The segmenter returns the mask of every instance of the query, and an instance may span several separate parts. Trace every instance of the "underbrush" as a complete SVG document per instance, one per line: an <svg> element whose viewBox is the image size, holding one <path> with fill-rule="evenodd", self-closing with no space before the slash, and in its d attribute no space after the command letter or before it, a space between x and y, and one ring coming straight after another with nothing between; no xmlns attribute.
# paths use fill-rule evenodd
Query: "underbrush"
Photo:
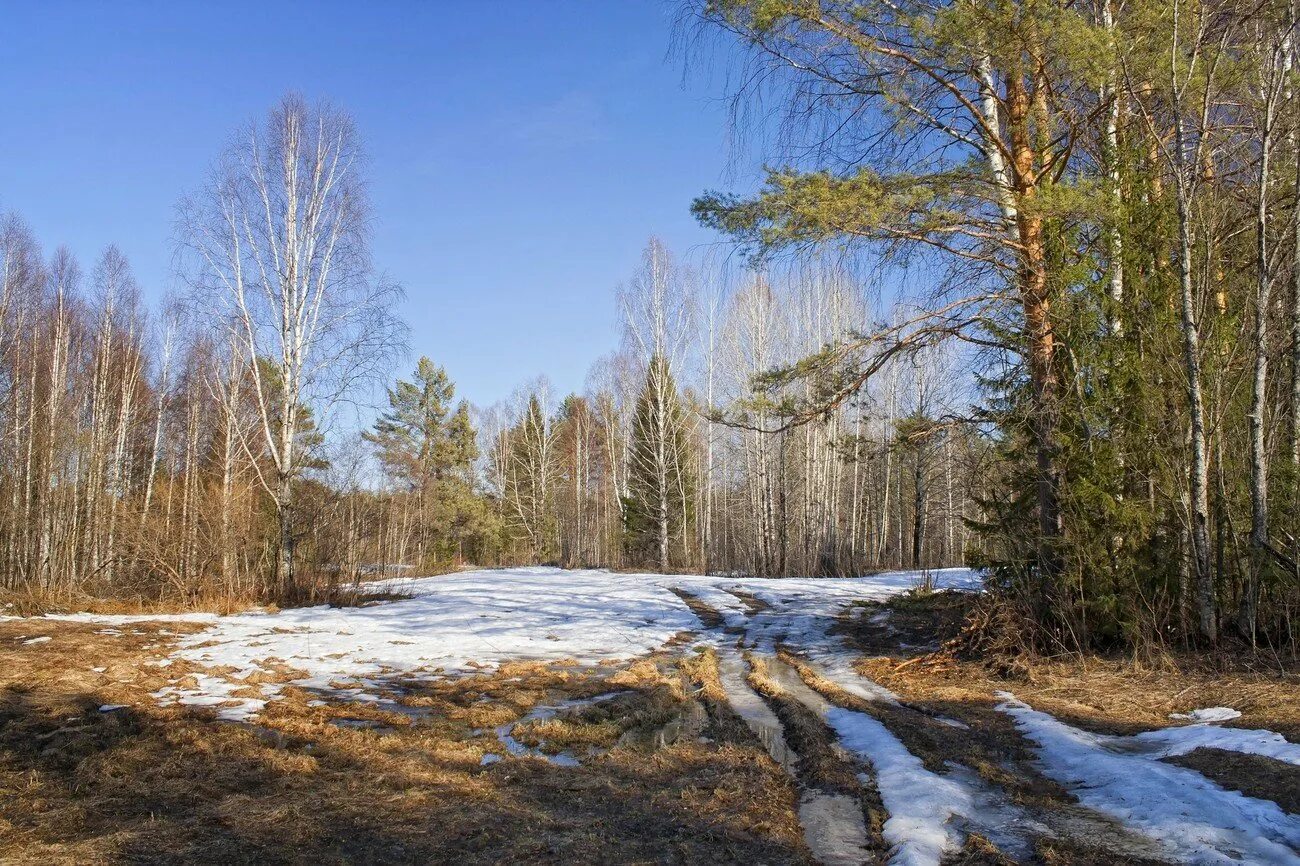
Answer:
<svg viewBox="0 0 1300 866"><path fill-rule="evenodd" d="M111 615L137 615L188 612L204 612L225 615L239 612L260 606L274 610L280 606L261 604L256 596L244 594L202 594L147 596L142 594L100 595L78 590L25 590L0 590L0 614L12 616L36 616L46 614L87 613Z"/></svg>
<svg viewBox="0 0 1300 866"><path fill-rule="evenodd" d="M327 605L331 607L361 607L411 598L410 593L381 581L310 587L290 592L268 592L264 593L216 591L185 593L164 592L152 594L118 590L118 592L36 588L0 591L0 615L17 616L36 616L46 614L86 613L113 615L138 615L195 612L229 615L256 608L273 612L281 609Z"/></svg>
<svg viewBox="0 0 1300 866"><path fill-rule="evenodd" d="M1025 625L1013 610L989 594L937 592L904 594L844 619L840 631L868 656L862 663L863 672L901 695L926 700L995 702L994 693L1005 691L1077 725L1106 733L1127 733L1171 724L1170 715L1201 707L1229 706L1243 713L1238 725L1271 729L1300 740L1300 663L1280 654L1239 643L1225 643L1213 649L1145 645L1109 651L1041 651L1025 633Z"/></svg>

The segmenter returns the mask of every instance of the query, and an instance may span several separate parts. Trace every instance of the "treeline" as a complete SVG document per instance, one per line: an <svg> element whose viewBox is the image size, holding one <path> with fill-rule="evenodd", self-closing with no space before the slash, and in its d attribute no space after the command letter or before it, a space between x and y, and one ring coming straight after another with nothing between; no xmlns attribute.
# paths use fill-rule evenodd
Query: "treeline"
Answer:
<svg viewBox="0 0 1300 866"><path fill-rule="evenodd" d="M16 220L4 231L0 353L5 463L0 467L3 580L12 588L185 596L214 592L285 598L314 595L358 574L456 563L530 562L818 575L964 563L987 566L1019 634L1049 648L1241 639L1293 648L1300 579L1300 71L1294 5L1213 0L878 2L874 0L700 0L683 5L684 44L696 51L716 35L730 63L740 45L736 118L750 105L788 107L770 152L767 182L753 195L703 194L693 212L748 256L739 276L683 266L655 241L617 299L624 333L618 349L595 365L584 393L559 397L541 380L481 412L457 403L446 374L427 361L390 392L388 411L362 438L339 435L341 399L391 369L402 327L389 316L394 291L370 266L362 153L346 115L292 98L237 137L178 215L184 292L171 316L146 320L122 258L110 251L85 279L65 253L46 261Z"/></svg>
<svg viewBox="0 0 1300 866"><path fill-rule="evenodd" d="M969 405L957 359L938 346L890 367L878 380L808 424L789 425L779 404L753 391L754 379L867 327L873 319L862 288L833 267L819 266L765 274L750 271L731 279L703 277L678 263L660 242L652 240L638 271L618 294L625 335L619 348L593 365L586 392L557 398L544 379L522 387L513 398L483 412L481 434L488 487L506 530L503 554L510 560L668 570L700 570L777 575L843 575L887 568L928 568L962 563L967 547L978 543L968 525L979 516L979 466L990 450L964 425L953 423L953 409Z"/></svg>
<svg viewBox="0 0 1300 866"><path fill-rule="evenodd" d="M822 574L957 563L969 541L974 456L988 451L969 432L940 419L954 393L951 359L937 350L911 360L813 425L785 426L779 406L753 394L752 379L869 324L861 289L832 267L744 276L737 285L691 273L654 240L617 301L625 335L618 350L595 364L587 392L557 399L543 381L482 412L459 400L447 373L427 358L387 389L387 406L362 430L340 409L374 390L402 347L403 326L389 313L396 291L370 266L361 152L350 117L292 95L231 140L202 185L177 207L179 290L151 314L124 255L110 247L87 272L62 248L47 257L18 215L5 216L0 236L0 415L6 459L0 465L0 578L4 589L48 605L95 597L199 604L322 599L360 577L436 571L465 563L551 562L572 565Z"/></svg>
<svg viewBox="0 0 1300 866"><path fill-rule="evenodd" d="M4 587L58 601L84 596L192 601L318 598L359 577L438 570L464 563L552 562L572 566L822 574L959 563L969 543L979 456L989 451L965 427L941 420L954 400L962 400L951 358L936 350L911 358L819 423L780 429L778 408L752 397L752 377L798 358L868 322L862 292L835 270L800 272L781 284L750 273L736 290L698 278L652 240L641 268L618 298L626 330L621 348L594 365L587 392L558 399L542 379L483 412L460 400L446 372L426 358L388 389L386 410L360 435L320 429L317 405L300 402L294 417L292 498L286 510L295 577L284 574L279 474L271 449L280 440L285 389L280 365L261 354L245 355L232 335L199 314L212 298L177 298L159 315L150 317L125 257L109 247L87 275L65 249L46 259L20 218L8 216L0 233L5 459L0 471ZM732 406L733 418L713 414L713 405Z"/></svg>
<svg viewBox="0 0 1300 866"><path fill-rule="evenodd" d="M108 248L88 273L62 248L47 259L19 216L5 217L0 235L0 402L5 458L0 468L0 580L5 590L56 603L88 595L137 600L291 600L320 596L382 556L377 548L385 531L358 533L360 523L385 527L384 497L357 485L358 472L344 452L329 452L320 423L401 347L402 326L387 313L396 289L375 277L370 265L361 156L348 116L290 95L261 122L242 129L216 163L204 185L178 207L182 290L151 318L125 256Z"/></svg>

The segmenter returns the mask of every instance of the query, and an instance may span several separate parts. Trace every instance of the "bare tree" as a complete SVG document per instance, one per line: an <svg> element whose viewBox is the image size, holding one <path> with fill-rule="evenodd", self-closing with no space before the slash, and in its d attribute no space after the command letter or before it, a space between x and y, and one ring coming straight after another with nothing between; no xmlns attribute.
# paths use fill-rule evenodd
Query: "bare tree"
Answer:
<svg viewBox="0 0 1300 866"><path fill-rule="evenodd" d="M326 103L310 104L299 95L288 95L259 123L250 124L234 138L214 169L204 191L181 205L182 236L193 263L189 277L216 326L228 328L251 373L251 395L259 417L257 439L270 467L257 475L275 505L279 529L278 581L291 592L294 588L294 485L303 468L300 434L308 410L322 416L360 380L371 376L400 343L401 327L391 311L399 289L375 275L369 253L368 208L358 137L351 117Z"/></svg>
<svg viewBox="0 0 1300 866"><path fill-rule="evenodd" d="M626 342L635 347L638 358L644 364L646 383L635 414L632 434L640 447L634 448L632 465L643 482L639 499L648 497L654 501L645 503L654 525L658 563L662 570L668 567L670 538L676 526L685 545L690 476L679 440L688 433L680 429L684 421L674 377L681 368L687 348L692 345L693 297L690 274L678 265L660 240L652 237L643 254L641 269L618 295L624 318Z"/></svg>

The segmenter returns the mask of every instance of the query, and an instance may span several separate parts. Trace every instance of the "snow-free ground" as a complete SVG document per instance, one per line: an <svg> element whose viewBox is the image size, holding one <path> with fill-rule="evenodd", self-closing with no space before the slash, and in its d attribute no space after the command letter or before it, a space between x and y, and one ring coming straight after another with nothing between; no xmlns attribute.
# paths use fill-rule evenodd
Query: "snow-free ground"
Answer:
<svg viewBox="0 0 1300 866"><path fill-rule="evenodd" d="M979 590L979 576L962 569L838 579L716 577L576 571L537 567L479 571L385 582L381 589L402 599L346 608L317 607L230 615L114 616L75 614L6 623L62 622L110 640L151 630L147 704L102 703L97 712L107 716L155 707L197 711L256 732L290 698L321 707L358 706L407 716L416 724L439 724L431 710L409 700L413 683L456 682L535 662L565 678L600 677L599 687L543 690L521 707L498 707L488 689L471 706L489 721L470 731L480 773L535 760L579 778L627 748L654 751L674 743L712 744L726 727L708 693L747 727L791 788L806 850L816 862L930 864L973 851L1018 862L1036 862L1050 850L1059 862L1072 862L1063 851L1110 852L1115 858L1171 862L1300 864L1300 818L1271 800L1229 789L1191 768L1166 762L1202 748L1249 756L1288 769L1300 766L1300 748L1276 733L1238 728L1232 707L1188 708L1168 727L1124 737L1087 732L1007 694L989 695L988 713L908 701L864 675L846 626L863 616L887 633L891 611L877 605L925 583L939 589ZM714 659L715 673L655 695L651 708L628 709L645 689L624 673L648 658L666 683L702 659ZM330 723L377 737L391 732L389 726L359 713ZM617 716L657 719L598 746ZM58 632L18 638L32 653L59 644Z"/></svg>

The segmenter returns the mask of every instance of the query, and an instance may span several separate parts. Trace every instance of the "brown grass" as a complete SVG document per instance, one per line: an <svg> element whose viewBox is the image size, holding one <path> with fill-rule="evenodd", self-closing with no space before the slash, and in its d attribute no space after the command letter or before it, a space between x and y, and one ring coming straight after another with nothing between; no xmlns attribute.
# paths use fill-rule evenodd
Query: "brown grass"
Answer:
<svg viewBox="0 0 1300 866"><path fill-rule="evenodd" d="M185 612L204 612L225 615L236 613L258 606L256 598L222 594L196 595L179 598L163 598L138 595L100 596L78 591L0 590L0 614L14 616L36 616L49 613L55 614L80 612L114 615L140 615ZM266 609L275 610L276 605L263 605Z"/></svg>
<svg viewBox="0 0 1300 866"><path fill-rule="evenodd" d="M651 752L615 747L571 770L533 758L508 758L485 768L478 763L486 752L502 753L491 727L516 719L539 702L629 688L628 704L605 720L628 726L650 721L648 713L707 693L696 676L708 677L708 659L691 658L682 675L659 659L606 675L559 665L521 664L458 680L393 679L395 698L407 711L395 712L364 704L309 706L317 695L291 686L254 726L218 723L209 711L157 705L148 695L188 667L157 668L144 663L164 652L178 623L121 626L122 636L105 635L97 624L17 620L0 623L0 860L6 863L499 862L807 862L789 781L745 731L722 721L722 707L709 705L709 724L701 733ZM338 719L372 719L381 729L337 728ZM100 713L100 705L126 703L126 709ZM46 634L50 642L22 643Z"/></svg>
<svg viewBox="0 0 1300 866"><path fill-rule="evenodd" d="M868 606L868 615L843 618L838 630L865 653L861 672L907 698L933 703L986 703L995 691L1009 691L1024 701L1080 727L1104 733L1126 734L1171 724L1170 714L1207 706L1231 706L1243 713L1239 726L1274 730L1292 739L1300 739L1300 666L1239 648L1210 653L1165 653L1147 657L1076 655L1049 658L1029 653L966 653L970 640L950 640L962 630L962 619L978 602L967 593L936 593L926 597L905 595L885 604ZM943 646L938 652L901 651L889 645L900 640L909 644ZM887 626L870 622L870 612L889 610Z"/></svg>

